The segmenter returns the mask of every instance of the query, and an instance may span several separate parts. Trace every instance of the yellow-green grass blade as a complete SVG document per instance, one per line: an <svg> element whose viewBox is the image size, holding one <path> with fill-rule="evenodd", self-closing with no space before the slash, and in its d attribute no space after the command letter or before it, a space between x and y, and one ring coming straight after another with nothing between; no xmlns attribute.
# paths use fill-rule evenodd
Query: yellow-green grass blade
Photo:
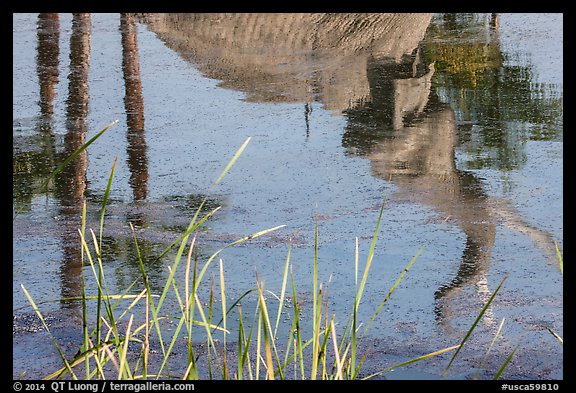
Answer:
<svg viewBox="0 0 576 393"><path fill-rule="evenodd" d="M562 275L563 273L563 259L562 254L559 248L557 241L554 241L555 245L556 252L559 263L559 265Z"/></svg>
<svg viewBox="0 0 576 393"><path fill-rule="evenodd" d="M25 294L29 302L34 310L51 339L61 358L66 367L66 369L72 376L76 380L77 378L65 356L53 335L52 334L46 322L37 306L27 290L22 283L21 287Z"/></svg>
<svg viewBox="0 0 576 393"><path fill-rule="evenodd" d="M212 190L221 182L224 177L235 163L242 153L250 141L252 137L248 137L245 141L236 152L226 166L217 179L212 187Z"/></svg>
<svg viewBox="0 0 576 393"><path fill-rule="evenodd" d="M501 376L505 369L508 365L514 355L518 349L520 345L520 342L519 342L514 349L506 359L505 361L493 378L494 380L498 380Z"/></svg>
<svg viewBox="0 0 576 393"><path fill-rule="evenodd" d="M500 290L508 276L507 274L500 283L496 289L486 303L463 339L458 348L452 357L449 363L446 368L442 374L442 379L446 375L453 362L463 346L470 336L479 322L490 305L498 292Z"/></svg>
<svg viewBox="0 0 576 393"><path fill-rule="evenodd" d="M72 161L80 154L85 150L95 141L107 130L118 122L118 120L115 120L105 127L89 140L71 154L69 157L56 167L42 184L39 188L39 192L43 191L46 188L50 181L52 179L56 176Z"/></svg>
<svg viewBox="0 0 576 393"><path fill-rule="evenodd" d="M274 337L276 337L279 324L283 307L286 287L290 262L291 246L291 241L288 246L288 250L286 259L285 264L282 283L281 288L279 303L274 331Z"/></svg>
<svg viewBox="0 0 576 393"><path fill-rule="evenodd" d="M376 311L373 315L369 323L368 323L360 340L362 340L366 334L371 325L377 317L383 308L386 303L390 298L392 294L396 289L402 281L407 273L423 250L425 245L421 247L401 273L391 288L386 296L382 301Z"/></svg>
<svg viewBox="0 0 576 393"><path fill-rule="evenodd" d="M370 379L378 375L395 370L396 369L416 362L440 355L447 352L455 349L460 348L461 344L459 344L429 353L407 361L399 363L377 372L369 375L361 379L363 380Z"/></svg>
<svg viewBox="0 0 576 393"><path fill-rule="evenodd" d="M501 322L489 346L482 360L481 361L477 371L475 374L473 379L476 380L478 377L482 367L490 352L492 348L500 334L502 328L506 318L502 318Z"/></svg>

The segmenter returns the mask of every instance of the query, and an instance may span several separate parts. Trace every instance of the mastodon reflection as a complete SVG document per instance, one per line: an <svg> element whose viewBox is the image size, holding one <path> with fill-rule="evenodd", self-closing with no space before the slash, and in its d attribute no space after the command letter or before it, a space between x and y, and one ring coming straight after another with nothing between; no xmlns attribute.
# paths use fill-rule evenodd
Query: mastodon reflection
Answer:
<svg viewBox="0 0 576 393"><path fill-rule="evenodd" d="M413 203L428 205L457 224L466 235L467 243L460 271L454 280L436 292L439 299L481 276L487 268L495 236L495 225L486 206L486 198L479 180L470 173L456 168L453 150L457 144L457 130L454 113L450 107L439 102L431 91L431 81L435 66L424 63L419 47L431 19L430 14L154 14L144 18L149 28L172 49L209 77L220 80L220 86L243 91L248 101L265 102L305 102L306 133L309 134L310 101L321 102L325 109L342 112L349 118L342 144L352 153L364 156L372 162L373 175L392 181L398 186L398 197L410 198Z"/></svg>
<svg viewBox="0 0 576 393"><path fill-rule="evenodd" d="M449 322L451 297L464 288L474 286L481 301L485 302L494 288L490 289L486 278L496 237L497 226L501 225L524 234L550 256L551 234L528 225L507 201L489 196L485 191L481 180L472 172L458 168L456 164L455 151L465 137L467 124L457 125L454 111L449 105L441 102L431 87L431 79L434 73L434 64L424 65L417 50L411 61L398 63L387 61L369 63L368 73L372 100L345 111L348 121L342 144L347 148L348 153L362 156L370 160L372 175L391 182L397 187L393 198L403 201L431 207L439 216L460 228L466 239L459 269L454 278L435 292L436 305L435 310L438 321L443 324Z"/></svg>
<svg viewBox="0 0 576 393"><path fill-rule="evenodd" d="M461 229L466 238L461 264L455 278L436 291L438 319L445 320L448 313L449 298L463 288L474 285L482 299L489 291L485 276L489 267L497 226L503 223L514 229L523 231L540 245L550 243L547 234L526 225L520 216L503 201L490 198L483 188L482 181L471 172L456 167L455 148L461 144L466 125L457 126L454 109L440 101L430 86L436 68L423 60L424 38L433 16L429 14L150 14L142 16L142 21L170 48L208 77L219 80L219 86L245 92L245 100L255 102L303 102L307 136L310 132L311 102L320 102L325 109L345 114L348 122L342 142L350 154L358 154L370 160L373 175L394 183L398 189L395 197L430 207ZM442 54L453 53L467 71L472 60L458 54L474 55L479 67L471 68L479 73L488 68L496 72L502 66L496 33L487 35L488 40L465 46L464 51L440 50ZM497 18L493 18L489 29L497 29ZM490 101L480 112L496 106Z"/></svg>
<svg viewBox="0 0 576 393"><path fill-rule="evenodd" d="M145 14L142 18L149 30L155 32L166 45L196 67L207 77L220 80L220 87L238 90L246 94L245 101L258 102L321 102L327 110L342 111L357 102L369 99L370 90L367 82L366 65L370 58L387 58L398 61L405 56L409 56L423 38L432 16L426 13L414 14L376 13L363 14L289 13L274 14L242 13L208 14Z"/></svg>
<svg viewBox="0 0 576 393"><path fill-rule="evenodd" d="M363 156L370 160L373 175L392 182L398 187L394 198L429 206L442 216L458 226L466 236L466 243L459 271L453 280L436 291L438 318L443 319L443 299L458 289L480 282L488 268L496 232L496 225L480 180L470 172L458 169L456 165L454 150L458 143L458 130L454 112L448 105L441 103L430 89L434 65L424 66L417 55L411 63L398 64L390 62L372 65L368 72L373 87L372 101L347 111L348 123L343 142L349 153Z"/></svg>

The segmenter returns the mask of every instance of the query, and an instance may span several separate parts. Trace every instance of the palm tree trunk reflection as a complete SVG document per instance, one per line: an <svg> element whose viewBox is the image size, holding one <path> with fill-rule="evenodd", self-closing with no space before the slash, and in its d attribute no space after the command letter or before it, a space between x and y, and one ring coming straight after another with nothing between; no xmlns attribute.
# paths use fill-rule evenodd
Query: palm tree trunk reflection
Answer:
<svg viewBox="0 0 576 393"><path fill-rule="evenodd" d="M40 111L41 117L48 117L53 115L53 102L56 96L55 88L58 82L59 74L58 65L59 67L59 18L58 14L52 13L41 13L38 15L37 32L38 41L37 52L37 72L39 81L40 93Z"/></svg>
<svg viewBox="0 0 576 393"><path fill-rule="evenodd" d="M61 294L63 298L80 295L81 285L80 278L82 267L82 253L78 236L78 231L86 187L87 154L85 151L65 167L55 181L56 189L56 194L60 201L60 215L64 224L63 245L64 256L60 274L62 283ZM66 111L66 122L67 132L64 138L64 150L61 157L61 162L84 144L88 125L88 118L89 88L88 84L91 42L91 14L73 14L72 29L70 41L70 69L68 77L68 93Z"/></svg>
<svg viewBox="0 0 576 393"><path fill-rule="evenodd" d="M122 39L122 60L125 88L124 102L127 117L128 137L128 164L130 171L130 185L133 191L134 200L139 201L147 199L148 179L147 148L144 131L144 105L142 93L142 85L140 75L139 58L137 38L137 27L133 17L129 14L121 14L120 21L120 28Z"/></svg>
<svg viewBox="0 0 576 393"><path fill-rule="evenodd" d="M47 177L49 169L55 166L56 153L55 138L53 130L54 101L57 95L56 90L59 80L59 52L60 26L59 15L56 13L40 13L38 16L37 27L37 50L36 61L40 98L39 96L40 115L38 119L37 129L42 138L41 146L42 152L39 156L34 158L36 165L40 166L43 161L46 169L41 173Z"/></svg>

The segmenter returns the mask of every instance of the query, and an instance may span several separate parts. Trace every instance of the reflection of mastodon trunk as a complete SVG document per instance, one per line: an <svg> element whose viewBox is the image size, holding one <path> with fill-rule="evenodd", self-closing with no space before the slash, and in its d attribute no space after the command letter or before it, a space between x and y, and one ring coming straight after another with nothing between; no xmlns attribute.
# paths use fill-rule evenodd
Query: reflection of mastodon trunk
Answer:
<svg viewBox="0 0 576 393"><path fill-rule="evenodd" d="M367 81L367 64L370 58L387 59L396 62L411 54L421 41L433 14L388 14L384 13L366 14L331 14L317 13L241 14L150 14L143 17L150 30L158 34L165 44L193 64L208 77L221 80L220 86L245 92L247 101L266 102L300 102L321 101L328 110L343 110L369 98L370 91Z"/></svg>
<svg viewBox="0 0 576 393"><path fill-rule="evenodd" d="M490 250L494 241L495 227L486 203L487 197L483 191L481 182L469 172L458 170L455 165L454 150L456 142L456 125L453 111L448 106L437 108L415 124L396 130L390 138L386 138L374 145L367 157L372 163L372 170L374 175L393 182L399 188L395 197L416 203L431 206L433 209L457 224L467 236L469 245L474 245L473 250ZM482 253L474 256L475 260L485 259Z"/></svg>

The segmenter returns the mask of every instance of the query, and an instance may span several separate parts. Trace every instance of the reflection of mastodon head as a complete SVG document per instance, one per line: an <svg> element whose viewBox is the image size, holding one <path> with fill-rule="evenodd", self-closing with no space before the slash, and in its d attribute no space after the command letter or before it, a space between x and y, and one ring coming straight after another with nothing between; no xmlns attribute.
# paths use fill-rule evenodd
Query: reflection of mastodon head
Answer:
<svg viewBox="0 0 576 393"><path fill-rule="evenodd" d="M435 71L434 63L425 66L420 57L420 51L416 49L412 62L395 63L387 61L383 62L371 61L368 66L368 78L370 86L370 99L346 110L345 114L349 121L343 139L343 146L347 148L349 153L363 155L368 154L375 144L379 144L391 139L390 143L401 144L402 134L407 139L414 138L415 131L407 132L401 130L406 126L417 127L418 120L425 116L424 111L429 105L431 86L431 81ZM405 141L412 146L418 145L415 141ZM395 148L390 151L399 151Z"/></svg>
<svg viewBox="0 0 576 393"><path fill-rule="evenodd" d="M370 59L387 59L393 62L400 62L402 58L411 54L421 41L432 18L432 14L323 14L319 13L244 14L151 14L143 17L149 29L157 34L167 46L192 63L208 77L221 80L220 86L243 91L246 95L246 100L256 102L301 102L320 101L330 110L344 110L357 102L370 99L370 91L367 78L367 64Z"/></svg>

